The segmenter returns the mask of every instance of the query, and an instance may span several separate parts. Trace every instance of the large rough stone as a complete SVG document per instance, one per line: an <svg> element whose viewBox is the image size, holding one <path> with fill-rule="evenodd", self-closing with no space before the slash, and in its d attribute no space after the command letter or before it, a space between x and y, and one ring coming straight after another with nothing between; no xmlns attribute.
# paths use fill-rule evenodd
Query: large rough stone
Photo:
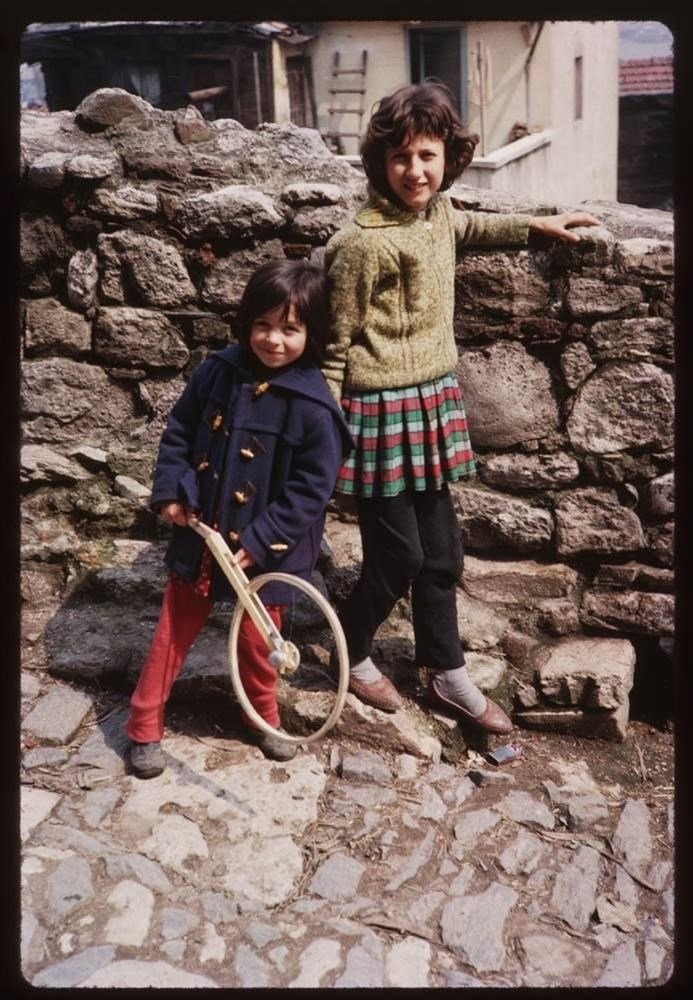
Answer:
<svg viewBox="0 0 693 1000"><path fill-rule="evenodd" d="M188 149L180 144L168 119L162 122L149 118L147 130L129 126L127 120L115 128L112 134L113 144L121 153L127 176L144 180L155 180L181 182L190 182L191 164ZM160 199L162 210L168 219L170 206L176 199L167 191L160 191ZM217 161L209 171L215 176L224 176L223 166Z"/></svg>
<svg viewBox="0 0 693 1000"><path fill-rule="evenodd" d="M556 822L553 813L546 804L538 800L528 792L520 791L511 791L501 800L497 807L500 812L507 817L518 823L533 827L538 827L549 830L553 830Z"/></svg>
<svg viewBox="0 0 693 1000"><path fill-rule="evenodd" d="M37 826L47 818L55 807L61 801L61 796L53 792L23 784L20 789L20 838L22 842L26 841Z"/></svg>
<svg viewBox="0 0 693 1000"><path fill-rule="evenodd" d="M638 312L643 299L641 289L632 285L620 285L595 278L579 277L570 277L565 304L571 316L577 319L614 316L632 316Z"/></svg>
<svg viewBox="0 0 693 1000"><path fill-rule="evenodd" d="M582 341L567 344L563 351L560 360L560 366L566 385L573 390L578 387L597 367L593 360L587 347Z"/></svg>
<svg viewBox="0 0 693 1000"><path fill-rule="evenodd" d="M589 708L613 709L626 702L634 681L635 651L631 643L627 640L591 638L563 639L554 644L540 645L533 650L532 658L540 691L545 700L556 705L578 705Z"/></svg>
<svg viewBox="0 0 693 1000"><path fill-rule="evenodd" d="M60 922L77 907L94 896L91 868L88 861L81 857L71 857L60 862L49 878L46 889L46 896L49 907L47 916L50 922Z"/></svg>
<svg viewBox="0 0 693 1000"><path fill-rule="evenodd" d="M365 182L363 176L354 168L331 153L317 130L297 126L292 123L262 123L254 130L248 130L233 119L221 119L212 123L215 132L214 149L214 162L226 167L228 177L279 195L290 185L315 181L321 184L332 183L339 185L350 198L361 200L365 194ZM191 155L195 168L199 168L201 156L198 149L192 147Z"/></svg>
<svg viewBox="0 0 693 1000"><path fill-rule="evenodd" d="M351 899L356 895L360 881L365 871L365 866L356 859L339 852L330 856L316 871L308 886L309 890L317 895L333 901L338 900Z"/></svg>
<svg viewBox="0 0 693 1000"><path fill-rule="evenodd" d="M456 315L464 320L466 316L477 317L480 311L488 315L505 319L543 311L548 307L550 296L550 286L545 266L545 256L541 254L531 254L525 250L519 250L510 257L495 250L468 250L456 271Z"/></svg>
<svg viewBox="0 0 693 1000"><path fill-rule="evenodd" d="M362 750L357 753L344 755L341 766L341 777L355 779L359 781L373 782L383 785L388 785L392 780L392 770L381 755L371 750Z"/></svg>
<svg viewBox="0 0 693 1000"><path fill-rule="evenodd" d="M672 466L673 462L673 452L666 451L651 454L632 454L625 452L600 455L594 454L581 456L581 464L591 479L597 482L612 484L646 480L655 477Z"/></svg>
<svg viewBox="0 0 693 1000"><path fill-rule="evenodd" d="M460 358L458 373L463 390L472 442L476 445L487 447L505 447L545 437L558 427L559 421L556 403L552 392L550 375L545 365L528 354L520 344L506 342L485 348L465 351ZM522 393L518 392L518 384L522 384Z"/></svg>
<svg viewBox="0 0 693 1000"><path fill-rule="evenodd" d="M463 577L464 589L474 597L492 604L519 604L535 606L548 599L573 597L577 584L577 572L570 567L560 564L543 564L531 561L503 561L483 560L466 555Z"/></svg>
<svg viewBox="0 0 693 1000"><path fill-rule="evenodd" d="M227 890L237 899L259 902L267 907L287 899L303 869L303 856L295 840L317 817L317 802L328 777L313 755L306 753L280 765L269 765L256 748L251 756L225 760L211 771L206 764L210 748L175 735L165 743L169 767L154 785L133 789L113 823L114 836L149 838L147 856L186 876L193 867L198 886ZM204 853L206 845L198 827L210 819L225 827L211 857ZM184 856L183 847L165 835L170 818L187 819L186 842L193 852Z"/></svg>
<svg viewBox="0 0 693 1000"><path fill-rule="evenodd" d="M651 525L646 529L645 534L648 553L655 562L667 567L672 567L674 563L674 521L669 521L663 524Z"/></svg>
<svg viewBox="0 0 693 1000"><path fill-rule="evenodd" d="M183 201L176 216L176 225L185 235L200 238L230 238L243 235L267 233L280 227L284 221L283 215L278 211L272 198L262 192L247 185L235 184L204 194L192 196Z"/></svg>
<svg viewBox="0 0 693 1000"><path fill-rule="evenodd" d="M69 153L53 151L44 153L36 157L30 165L28 171L27 178L30 185L35 188L49 190L57 189L62 185L65 174L66 163L69 159Z"/></svg>
<svg viewBox="0 0 693 1000"><path fill-rule="evenodd" d="M44 446L27 444L23 447L20 454L21 482L74 482L90 478L90 473L77 463Z"/></svg>
<svg viewBox="0 0 693 1000"><path fill-rule="evenodd" d="M345 200L342 187L335 184L315 182L298 182L287 185L280 194L281 199L293 207L311 205L316 206L337 204Z"/></svg>
<svg viewBox="0 0 693 1000"><path fill-rule="evenodd" d="M674 575L673 570L652 566L632 560L625 563L611 564L601 564L593 580L593 586L596 591L619 589L633 589L659 592L672 590L674 585Z"/></svg>
<svg viewBox="0 0 693 1000"><path fill-rule="evenodd" d="M595 984L595 988L624 987L640 987L642 983L641 967L634 940L625 940L611 954L603 971Z"/></svg>
<svg viewBox="0 0 693 1000"><path fill-rule="evenodd" d="M579 846L567 865L562 868L557 875L551 899L551 907L555 913L559 917L575 930L585 931L589 924L590 918L596 907L596 893L601 867L600 855L594 848L587 846Z"/></svg>
<svg viewBox="0 0 693 1000"><path fill-rule="evenodd" d="M648 361L673 363L674 343L674 326L672 321L657 317L641 317L636 319L602 321L592 325L588 335L588 341L593 349L595 357L600 363L610 360Z"/></svg>
<svg viewBox="0 0 693 1000"><path fill-rule="evenodd" d="M154 110L151 104L139 97L121 88L100 88L85 97L75 110L75 118L83 120L87 124L99 126L103 128L117 124L124 118L131 115L145 115Z"/></svg>
<svg viewBox="0 0 693 1000"><path fill-rule="evenodd" d="M650 826L651 822L651 814L645 800L628 798L625 803L612 837L613 848L617 856L624 858L631 865L642 870L648 865L652 858L654 847Z"/></svg>
<svg viewBox="0 0 693 1000"><path fill-rule="evenodd" d="M213 988L219 985L207 976L189 972L160 960L148 961L133 959L119 959L108 964L87 976L78 985L82 987L131 988L161 988L169 987L176 990L186 988Z"/></svg>
<svg viewBox="0 0 693 1000"><path fill-rule="evenodd" d="M67 744L74 735L91 709L93 701L89 694L59 685L51 688L36 704L23 722L23 727L29 732L45 743L63 745Z"/></svg>
<svg viewBox="0 0 693 1000"><path fill-rule="evenodd" d="M535 455L509 454L482 457L478 462L480 479L485 483L492 486L514 490L523 489L535 490L560 486L573 482L579 475L579 465L575 458L564 452L558 452Z"/></svg>
<svg viewBox="0 0 693 1000"><path fill-rule="evenodd" d="M673 594L652 593L636 591L624 592L605 592L594 590L586 590L580 609L580 620L584 625L614 632L634 632L642 634L661 635L667 636L674 635L675 625L675 598Z"/></svg>
<svg viewBox="0 0 693 1000"><path fill-rule="evenodd" d="M188 362L190 354L178 330L165 316L154 310L128 307L114 307L99 310L95 323L94 342L94 354L104 364L132 367L182 369Z"/></svg>
<svg viewBox="0 0 693 1000"><path fill-rule="evenodd" d="M110 148L109 143L98 137L88 135L74 123L74 113L70 111L61 111L48 114L41 111L27 110L22 113L20 121L20 161L23 172L27 171L31 163L37 158L48 152L65 152L75 156L75 151L95 151L107 152Z"/></svg>
<svg viewBox="0 0 693 1000"><path fill-rule="evenodd" d="M175 112L174 130L177 138L184 145L200 142L206 142L213 138L214 134L211 124L207 122L197 108L189 105L185 108Z"/></svg>
<svg viewBox="0 0 693 1000"><path fill-rule="evenodd" d="M161 240L141 234L124 231L102 235L98 238L98 248L103 270L101 286L108 299L120 302L127 296L134 299L135 303L161 309L178 307L194 301L197 294L180 255L175 247Z"/></svg>
<svg viewBox="0 0 693 1000"><path fill-rule="evenodd" d="M100 189L96 191L90 202L90 211L95 217L122 222L127 222L142 219L152 218L158 213L159 203L156 191L146 188L138 187L131 183L126 183L115 189Z"/></svg>
<svg viewBox="0 0 693 1000"><path fill-rule="evenodd" d="M123 426L134 415L132 399L129 393L113 383L100 367L67 359L52 358L25 362L22 373L22 415L25 421L24 430L26 442L69 442L89 440L94 445L112 441L115 428Z"/></svg>
<svg viewBox="0 0 693 1000"><path fill-rule="evenodd" d="M229 257L215 259L208 267L201 286L200 297L204 304L213 308L224 309L237 308L246 285L251 275L259 266L272 260L284 259L283 247L279 240L268 240L252 250L238 250Z"/></svg>
<svg viewBox="0 0 693 1000"><path fill-rule="evenodd" d="M80 314L67 309L55 298L27 301L25 309L24 340L26 356L31 357L49 354L58 354L75 357L83 356L91 350L91 324Z"/></svg>
<svg viewBox="0 0 693 1000"><path fill-rule="evenodd" d="M570 983L569 989L575 990L592 982L594 959L592 950L563 935L545 932L545 925L537 924L535 932L523 933L517 940L518 953L521 955L525 972L524 985L529 988L554 987L559 983Z"/></svg>
<svg viewBox="0 0 693 1000"><path fill-rule="evenodd" d="M643 237L635 237L630 239L619 241L616 247L615 256L615 263L624 273L640 277L672 277L674 272L673 242Z"/></svg>
<svg viewBox="0 0 693 1000"><path fill-rule="evenodd" d="M115 152L109 151L104 153L81 153L70 158L66 166L66 174L81 180L96 182L100 182L112 177L117 179L122 173L120 158Z"/></svg>
<svg viewBox="0 0 693 1000"><path fill-rule="evenodd" d="M458 626L464 647L468 650L484 650L491 649L497 646L509 627L509 620L501 611L496 609L490 604L473 597L462 589L458 589L456 598Z"/></svg>
<svg viewBox="0 0 693 1000"><path fill-rule="evenodd" d="M484 692L492 692L502 683L507 671L507 662L502 656L468 651L465 658L468 672L473 682Z"/></svg>
<svg viewBox="0 0 693 1000"><path fill-rule="evenodd" d="M354 735L361 745L371 747L380 753L397 752L410 753L418 757L426 757L436 762L440 760L441 752L441 742L424 729L417 718L404 710L391 714L385 713L364 704L351 694L347 694L344 707L334 731L337 736Z"/></svg>
<svg viewBox="0 0 693 1000"><path fill-rule="evenodd" d="M598 739L620 743L626 739L629 714L629 704L625 702L613 710L591 710L579 708L560 708L548 706L531 707L515 713L513 717L516 724L532 729L549 732L563 733L582 738Z"/></svg>
<svg viewBox="0 0 693 1000"><path fill-rule="evenodd" d="M613 553L637 551L644 546L645 540L641 523L636 514L622 505L614 491L606 489L586 488L562 493L557 502L555 511L556 525L556 545L559 556L569 557L587 553Z"/></svg>
<svg viewBox="0 0 693 1000"><path fill-rule="evenodd" d="M573 446L580 451L599 453L617 452L625 448L644 447L656 450L671 447L673 440L673 418L674 390L672 377L651 363L611 362L602 366L580 386L566 428Z"/></svg>
<svg viewBox="0 0 693 1000"><path fill-rule="evenodd" d="M673 515L675 508L675 487L674 472L669 472L648 482L641 490L643 504L648 513L656 517Z"/></svg>
<svg viewBox="0 0 693 1000"><path fill-rule="evenodd" d="M90 249L75 252L70 259L68 266L67 279L67 289L68 301L74 308L84 312L91 309L96 305L98 282L98 260L96 254Z"/></svg>
<svg viewBox="0 0 693 1000"><path fill-rule="evenodd" d="M504 923L510 911L519 898L517 893L508 886L494 883L484 893L454 899L444 907L441 922L441 931L443 942L478 972L497 971L503 967L506 955L503 933Z"/></svg>
<svg viewBox="0 0 693 1000"><path fill-rule="evenodd" d="M519 499L509 497L498 492L462 485L455 485L452 490L455 508L466 548L471 550L500 549L509 551L520 555L540 551L547 551L553 532L553 519L550 513L536 506Z"/></svg>
<svg viewBox="0 0 693 1000"><path fill-rule="evenodd" d="M39 269L45 270L59 261L64 261L68 255L68 245L63 228L55 217L47 213L38 214L23 213L20 219L20 237L19 256L24 274L33 272Z"/></svg>
<svg viewBox="0 0 693 1000"><path fill-rule="evenodd" d="M292 237L297 240L306 240L315 245L323 245L337 230L350 221L353 214L350 208L346 206L327 206L311 207L299 210L291 219L290 230Z"/></svg>
<svg viewBox="0 0 693 1000"><path fill-rule="evenodd" d="M31 982L33 987L50 987L67 988L75 986L99 971L102 967L110 964L115 956L116 949L110 945L96 945L88 948L62 961L47 966L34 976Z"/></svg>

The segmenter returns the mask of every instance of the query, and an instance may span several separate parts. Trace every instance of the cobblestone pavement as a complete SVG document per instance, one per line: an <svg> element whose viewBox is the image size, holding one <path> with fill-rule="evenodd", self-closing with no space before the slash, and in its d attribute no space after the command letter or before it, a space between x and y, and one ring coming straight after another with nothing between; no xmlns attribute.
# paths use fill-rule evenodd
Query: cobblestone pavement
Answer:
<svg viewBox="0 0 693 1000"><path fill-rule="evenodd" d="M442 987L657 986L672 974L674 925L672 774L666 763L672 737L637 723L625 744L607 744L520 731L513 735L524 755L515 763L495 769L479 751L468 749L455 764L383 749L332 733L285 763L269 762L218 714L193 706L169 706L164 744L168 767L160 777L143 782L127 772L124 724L127 696L112 693L96 707L85 693L59 683L40 692L31 674L24 679L24 713L33 712L32 736L24 739L21 782L21 962L24 979L36 987ZM74 736L62 744L39 737L71 712L83 716Z"/></svg>

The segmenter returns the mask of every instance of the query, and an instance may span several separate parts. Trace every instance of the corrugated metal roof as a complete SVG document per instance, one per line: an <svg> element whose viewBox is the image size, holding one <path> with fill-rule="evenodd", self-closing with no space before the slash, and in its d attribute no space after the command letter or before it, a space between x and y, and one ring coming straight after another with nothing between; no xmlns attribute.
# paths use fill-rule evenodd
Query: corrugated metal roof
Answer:
<svg viewBox="0 0 693 1000"><path fill-rule="evenodd" d="M661 94L673 93L674 88L673 65L673 56L626 60L619 63L619 96Z"/></svg>

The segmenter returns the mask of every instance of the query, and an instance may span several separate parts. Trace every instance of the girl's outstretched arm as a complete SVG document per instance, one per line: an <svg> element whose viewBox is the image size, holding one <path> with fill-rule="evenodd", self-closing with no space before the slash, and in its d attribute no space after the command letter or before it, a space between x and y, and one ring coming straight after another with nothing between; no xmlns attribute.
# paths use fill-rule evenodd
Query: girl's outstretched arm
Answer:
<svg viewBox="0 0 693 1000"><path fill-rule="evenodd" d="M580 237L571 231L571 227L601 225L598 219L586 212L573 211L550 216L543 216L529 217L529 231L544 236L558 238L568 242L578 242Z"/></svg>

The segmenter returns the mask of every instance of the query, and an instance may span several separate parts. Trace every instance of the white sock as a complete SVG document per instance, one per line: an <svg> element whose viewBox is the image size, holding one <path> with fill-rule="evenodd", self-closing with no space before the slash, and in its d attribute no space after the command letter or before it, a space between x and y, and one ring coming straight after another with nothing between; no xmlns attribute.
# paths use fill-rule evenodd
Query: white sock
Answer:
<svg viewBox="0 0 693 1000"><path fill-rule="evenodd" d="M368 657L359 663L350 667L350 672L356 679L366 683L375 683L383 676L370 657Z"/></svg>
<svg viewBox="0 0 693 1000"><path fill-rule="evenodd" d="M477 686L470 679L466 667L462 666L453 670L439 671L434 674L435 686L439 694L454 702L475 716L480 715L486 708L486 698Z"/></svg>

